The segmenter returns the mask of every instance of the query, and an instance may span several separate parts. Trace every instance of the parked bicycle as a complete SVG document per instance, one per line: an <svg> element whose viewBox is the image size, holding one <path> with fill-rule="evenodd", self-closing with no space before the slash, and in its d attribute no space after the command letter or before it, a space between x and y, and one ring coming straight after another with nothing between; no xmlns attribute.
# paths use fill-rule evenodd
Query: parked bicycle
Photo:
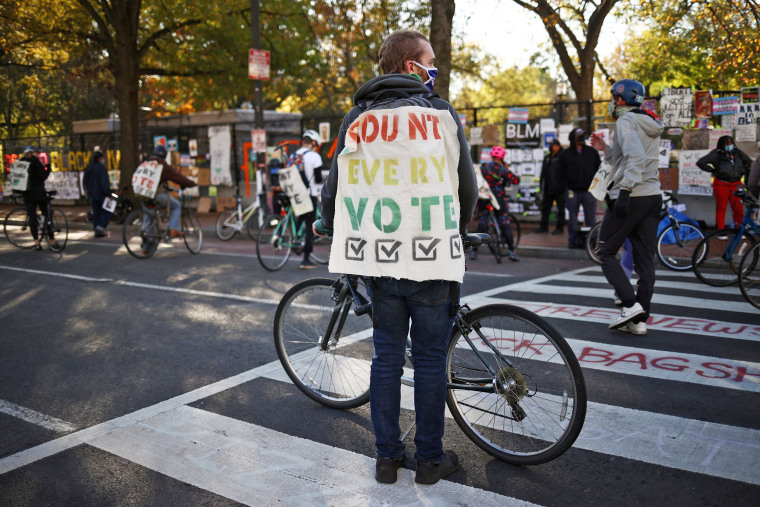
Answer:
<svg viewBox="0 0 760 507"><path fill-rule="evenodd" d="M470 310L468 305L459 305L447 351L447 405L456 422L467 436L484 451L501 460L518 465L535 465L554 459L567 450L580 433L585 417L587 401L585 384L579 363L564 337L546 321L528 310L507 304L493 304ZM287 374L297 387L313 400L332 408L355 408L369 401L370 366L373 353L371 319L362 315L371 315L372 306L365 295L367 281L362 277L343 275L337 279L323 278L308 279L295 285L282 298L275 313L274 336L278 356ZM490 239L486 234L470 234L464 240L465 249L471 249ZM406 354L410 366L414 362L409 341ZM401 382L406 385L414 385L414 379L405 375Z"/></svg>
<svg viewBox="0 0 760 507"><path fill-rule="evenodd" d="M170 200L167 200L167 206L159 206L153 201L143 204L142 208L131 212L123 224L123 241L129 253L133 256L140 259L147 258L154 254L160 243L171 243L172 239L168 225L170 213ZM177 189L178 194L181 205L181 216L180 221L183 241L191 254L198 254L201 250L203 238L200 220L192 209L186 207L186 196L182 194L182 189Z"/></svg>
<svg viewBox="0 0 760 507"><path fill-rule="evenodd" d="M693 223L683 220L679 220L675 213L678 205L678 199L670 192L663 192L663 202L660 221L667 219L668 223L658 234L656 246L656 255L662 265L671 270L678 271L689 271L692 267L692 255L700 241L704 238L704 234L700 228ZM598 221L589 231L586 242L586 251L590 258L597 264L601 264L601 260L597 254L598 239L602 221Z"/></svg>
<svg viewBox="0 0 760 507"><path fill-rule="evenodd" d="M693 268L696 275L702 282L712 286L726 286L739 283L740 264L743 257L760 238L760 224L754 221L752 216L758 208L758 204L744 191L738 191L733 193L741 198L745 208L745 214L742 222L738 227L719 229L709 234L697 245L692 256ZM746 264L745 268L749 269L750 265Z"/></svg>
<svg viewBox="0 0 760 507"><path fill-rule="evenodd" d="M263 224L259 230L257 240L256 249L258 261L266 270L274 272L280 270L286 263L293 251L299 256L303 251L305 234L312 234L311 225L304 222L297 226L297 219L293 211L287 196L281 194L278 198L281 209L280 214L273 214L264 219ZM310 256L311 260L320 264L327 264L329 257L329 251L331 239L327 237L316 237L314 241L314 249ZM319 209L317 206L317 220L321 217Z"/></svg>
<svg viewBox="0 0 760 507"><path fill-rule="evenodd" d="M64 213L58 209L52 206L52 199L58 193L54 190L46 192L47 204L47 217L36 213L33 219L37 220L39 235L47 244L49 249L56 252L65 248L68 237L68 222ZM3 225L5 235L9 242L15 246L24 249L30 249L35 246L35 242L31 235L29 217L25 207L20 207L12 210L5 217ZM55 247L50 242L51 237L56 243Z"/></svg>
<svg viewBox="0 0 760 507"><path fill-rule="evenodd" d="M257 240L259 230L265 219L265 210L260 204L259 198L244 209L242 207L242 199L240 195L236 193L236 210L224 210L217 219L216 224L216 234L219 239L224 241L228 241L238 232L242 232L244 227L249 237L255 241Z"/></svg>

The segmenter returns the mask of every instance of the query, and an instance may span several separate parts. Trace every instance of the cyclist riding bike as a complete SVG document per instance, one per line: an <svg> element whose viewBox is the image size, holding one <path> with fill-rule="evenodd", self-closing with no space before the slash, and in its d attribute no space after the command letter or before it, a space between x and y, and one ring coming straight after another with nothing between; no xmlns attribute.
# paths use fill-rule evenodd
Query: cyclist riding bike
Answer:
<svg viewBox="0 0 760 507"><path fill-rule="evenodd" d="M520 261L515 248L513 235L509 223L508 202L506 194L507 186L519 184L519 177L510 171L504 160L506 153L504 147L496 146L491 149L492 162L481 165L481 172L491 190L491 192L498 203L499 208L494 207L494 212L510 252L509 259L513 261ZM486 221L488 200L478 199L477 212L478 221L477 232L482 233L487 231Z"/></svg>
<svg viewBox="0 0 760 507"><path fill-rule="evenodd" d="M42 250L38 228L38 222L36 218L36 210L37 206L44 217L48 217L48 198L44 183L51 171L49 165L44 165L39 159L40 149L36 146L31 145L25 147L22 161L29 162L28 171L28 181L27 190L22 192L24 204L29 218L29 225L31 234L34 240L34 249L38 251ZM45 229L42 233L48 235L51 250L58 251L60 247L54 238L51 220L45 220Z"/></svg>

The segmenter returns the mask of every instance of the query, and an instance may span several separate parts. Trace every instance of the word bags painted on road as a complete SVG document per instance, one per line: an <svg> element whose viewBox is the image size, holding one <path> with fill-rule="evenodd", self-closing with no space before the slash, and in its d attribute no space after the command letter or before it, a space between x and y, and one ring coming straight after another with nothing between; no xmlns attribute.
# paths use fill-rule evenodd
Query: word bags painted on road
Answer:
<svg viewBox="0 0 760 507"><path fill-rule="evenodd" d="M132 183L132 188L136 198L139 200L151 200L155 198L160 182L163 166L160 162L154 160L150 160L140 164L133 174Z"/></svg>
<svg viewBox="0 0 760 507"><path fill-rule="evenodd" d="M459 148L456 125L448 110L440 111L422 106L406 106L389 109L373 109L364 112L352 123L346 133L345 148L338 158L339 180L335 203L334 238L330 255L329 268L330 272L389 277L419 281L435 279L463 282L464 259L459 231L460 205L458 195L458 176Z"/></svg>
<svg viewBox="0 0 760 507"><path fill-rule="evenodd" d="M294 165L279 170L278 173L280 186L282 190L289 198L295 216L300 216L314 210L313 204L309 195L308 189L304 183L298 167ZM312 224L307 224L309 228Z"/></svg>
<svg viewBox="0 0 760 507"><path fill-rule="evenodd" d="M20 191L28 191L29 175L29 171L30 161L18 160L11 164L10 169L10 185L13 190Z"/></svg>

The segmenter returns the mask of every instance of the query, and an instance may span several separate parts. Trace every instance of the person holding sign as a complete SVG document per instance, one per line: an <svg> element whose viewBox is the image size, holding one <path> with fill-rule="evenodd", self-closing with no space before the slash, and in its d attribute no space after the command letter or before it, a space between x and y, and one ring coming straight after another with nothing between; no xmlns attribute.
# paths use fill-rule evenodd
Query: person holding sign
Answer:
<svg viewBox="0 0 760 507"><path fill-rule="evenodd" d="M322 185L316 181L321 181L321 174L317 176L318 168L322 166L322 159L318 152L320 141L320 136L315 130L306 130L302 136L302 147L295 153L302 157L303 163L303 173L312 203L313 207L312 211L298 217L298 228L303 221L308 225L312 224L316 218L316 211L318 204L318 196ZM300 265L300 269L313 269L317 266L310 260L310 256L313 250L313 235L307 232L304 243L304 255L303 260Z"/></svg>
<svg viewBox="0 0 760 507"><path fill-rule="evenodd" d="M393 484L406 459L399 425L401 380L407 336L411 337L414 360L416 428L415 436L417 468L415 482L429 485L459 469L457 454L442 449L446 390L446 347L453 324L452 306L458 302L458 290L464 274L464 255L461 238L473 213L478 194L476 179L459 116L453 107L432 91L436 74L435 55L429 42L421 33L404 30L389 35L379 49L379 63L382 75L365 83L354 95L354 107L344 118L337 140L337 149L326 184L322 188L322 219L314 224L315 235L333 234L329 271L367 276L373 305L374 351L370 377L371 416L376 438L376 481Z"/></svg>
<svg viewBox="0 0 760 507"><path fill-rule="evenodd" d="M39 228L35 213L38 206L43 217L48 217L48 198L46 192L45 181L51 173L49 165L44 165L39 159L40 149L36 146L26 146L20 161L28 163L27 169L28 173L26 190L22 191L23 199L29 220L29 228L35 244L34 249L38 251L42 250L39 234ZM46 229L43 233L48 235L50 239L49 243L51 250L58 251L59 247L54 238L52 224L47 220Z"/></svg>
<svg viewBox="0 0 760 507"><path fill-rule="evenodd" d="M103 163L104 155L101 151L94 151L90 162L84 171L83 180L83 186L89 199L90 199L93 213L93 222L94 232L96 237L102 237L106 236L105 230L111 217L111 213L103 208L103 203L106 197L111 195L110 183L106 167Z"/></svg>
<svg viewBox="0 0 760 507"><path fill-rule="evenodd" d="M699 159L696 163L699 168L714 175L713 190L716 202L716 229L724 229L726 209L730 203L735 227L742 223L744 214L743 205L740 198L733 193L741 188L742 177L747 184L752 161L744 152L736 147L732 137L727 135L719 137L716 149Z"/></svg>
<svg viewBox="0 0 760 507"><path fill-rule="evenodd" d="M658 226L662 204L658 165L659 144L664 124L654 113L640 108L645 96L644 86L638 81L627 79L616 82L612 87L609 105L610 114L616 121L616 134L611 148L597 133L591 135L591 143L593 147L605 153L605 160L612 168L612 186L609 191L607 211L604 216L598 240L598 254L602 262L602 271L622 304L621 315L608 327L639 335L646 335L646 321L649 316L655 281L655 270L654 261ZM631 241L633 257L633 269L638 275L637 291L633 287L616 255L627 239Z"/></svg>

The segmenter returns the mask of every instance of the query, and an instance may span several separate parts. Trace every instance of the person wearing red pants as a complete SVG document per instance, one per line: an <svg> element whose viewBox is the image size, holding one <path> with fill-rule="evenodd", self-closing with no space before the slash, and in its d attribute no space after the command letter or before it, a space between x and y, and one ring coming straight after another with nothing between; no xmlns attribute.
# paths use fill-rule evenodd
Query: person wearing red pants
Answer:
<svg viewBox="0 0 760 507"><path fill-rule="evenodd" d="M727 204L730 204L735 225L737 226L742 222L744 213L743 206L740 199L732 193L740 188L742 180L747 181L752 163L751 159L742 151L737 148L731 136L721 136L718 141L716 148L697 161L697 166L702 170L714 174L713 190L716 201L716 228L721 229L725 228L725 216Z"/></svg>

